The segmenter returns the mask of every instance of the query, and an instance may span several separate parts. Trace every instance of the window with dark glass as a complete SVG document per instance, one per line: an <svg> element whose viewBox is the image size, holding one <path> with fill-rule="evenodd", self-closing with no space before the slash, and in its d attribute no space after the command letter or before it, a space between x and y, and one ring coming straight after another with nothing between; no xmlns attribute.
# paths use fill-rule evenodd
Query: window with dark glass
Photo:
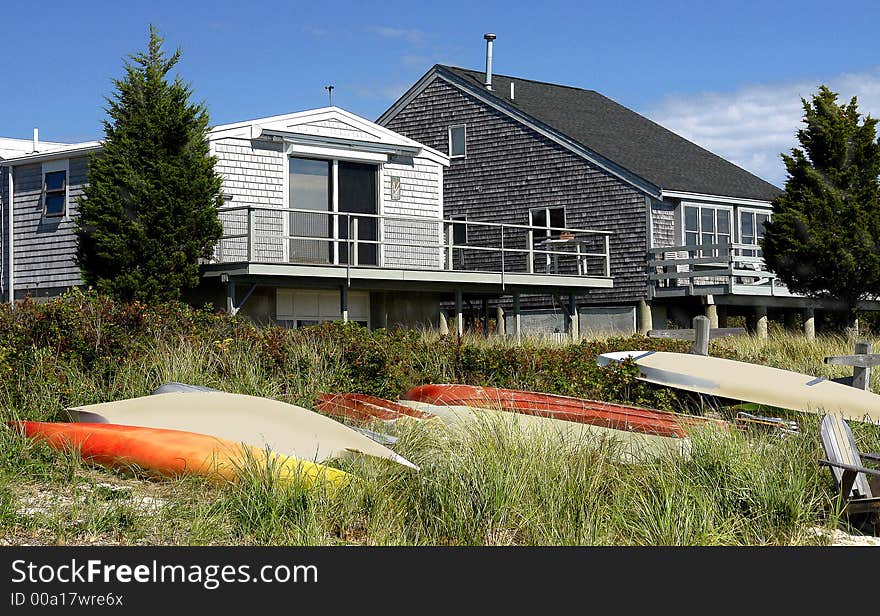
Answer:
<svg viewBox="0 0 880 616"><path fill-rule="evenodd" d="M46 216L63 216L66 211L66 189L67 171L54 171L45 174L45 204L44 208Z"/></svg>
<svg viewBox="0 0 880 616"><path fill-rule="evenodd" d="M464 157L466 156L466 125L457 125L449 127L449 154L451 158Z"/></svg>
<svg viewBox="0 0 880 616"><path fill-rule="evenodd" d="M350 263L354 243L340 240L349 240L356 225L358 244L357 265L378 265L378 224L375 216L378 212L378 169L377 165L340 161L335 164L337 193L338 215L333 215L333 161L290 157L289 202L291 210L289 220L289 235L299 238L290 240L290 261L301 263Z"/></svg>

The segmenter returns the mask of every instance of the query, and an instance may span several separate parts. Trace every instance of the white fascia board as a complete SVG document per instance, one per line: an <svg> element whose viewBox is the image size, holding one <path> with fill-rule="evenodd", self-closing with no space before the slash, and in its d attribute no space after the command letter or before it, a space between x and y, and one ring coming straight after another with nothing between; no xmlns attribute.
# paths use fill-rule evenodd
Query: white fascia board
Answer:
<svg viewBox="0 0 880 616"><path fill-rule="evenodd" d="M295 142L290 142L286 152L290 154L356 161L360 162L383 163L388 162L388 153L383 153L365 151L361 149L333 147L306 144Z"/></svg>
<svg viewBox="0 0 880 616"><path fill-rule="evenodd" d="M696 193L677 191L662 191L662 199L673 198L692 201L700 201L740 205L766 209L772 208L772 204L770 201L714 195Z"/></svg>
<svg viewBox="0 0 880 616"><path fill-rule="evenodd" d="M413 87L379 118L376 122L385 123L390 121L437 78L441 79L477 98L482 102L508 116L561 146L643 193L658 199L661 199L661 188L620 166L525 113L480 88L475 87L454 75L434 67L416 83Z"/></svg>
<svg viewBox="0 0 880 616"><path fill-rule="evenodd" d="M68 149L32 154L5 159L0 161L0 165L7 166L15 166L51 160L55 160L73 158L92 152L100 150L103 146L102 142L97 141L80 144L74 147Z"/></svg>

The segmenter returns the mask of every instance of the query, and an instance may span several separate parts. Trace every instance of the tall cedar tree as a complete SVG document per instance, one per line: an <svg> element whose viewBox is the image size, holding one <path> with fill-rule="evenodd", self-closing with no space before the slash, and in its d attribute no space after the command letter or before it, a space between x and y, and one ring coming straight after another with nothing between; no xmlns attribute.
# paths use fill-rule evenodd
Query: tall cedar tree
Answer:
<svg viewBox="0 0 880 616"><path fill-rule="evenodd" d="M216 159L210 155L207 134L209 119L205 106L188 102L192 89L177 77L171 83L165 78L181 57L180 48L168 58L162 50L163 40L151 25L148 50L131 56L125 64L125 78L113 81L116 88L113 98L107 98L109 120L104 120L105 139L101 153L91 158L77 225L78 245L77 260L86 283L117 299L156 302L179 298L184 290L199 284L199 258L209 258L223 230L216 211L221 203L221 178L214 170Z"/></svg>
<svg viewBox="0 0 880 616"><path fill-rule="evenodd" d="M762 245L767 265L790 290L813 297L833 298L844 302L851 317L860 299L880 295L880 171L880 150L876 137L876 120L867 115L861 123L855 96L846 106L837 104L837 94L822 86L810 102L802 98L805 127L798 131L798 139L803 149L793 148L790 156L782 154L787 170L786 191L774 200L772 221L767 223Z"/></svg>

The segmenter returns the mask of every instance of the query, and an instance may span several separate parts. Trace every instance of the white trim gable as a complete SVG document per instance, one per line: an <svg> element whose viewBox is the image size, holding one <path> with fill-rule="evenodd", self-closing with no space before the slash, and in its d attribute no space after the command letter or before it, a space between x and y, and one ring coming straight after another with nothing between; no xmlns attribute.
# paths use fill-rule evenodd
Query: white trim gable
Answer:
<svg viewBox="0 0 880 616"><path fill-rule="evenodd" d="M209 139L231 138L252 139L276 137L284 141L301 144L305 147L333 147L351 150L378 151L389 153L402 152L427 158L445 166L449 165L449 158L444 154L388 129L338 107L327 107L214 127L209 133Z"/></svg>

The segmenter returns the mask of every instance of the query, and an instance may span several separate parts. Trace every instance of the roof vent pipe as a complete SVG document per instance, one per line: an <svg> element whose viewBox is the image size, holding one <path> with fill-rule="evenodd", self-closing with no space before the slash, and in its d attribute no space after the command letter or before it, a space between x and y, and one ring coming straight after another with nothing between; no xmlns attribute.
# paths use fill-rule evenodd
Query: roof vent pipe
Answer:
<svg viewBox="0 0 880 616"><path fill-rule="evenodd" d="M492 59L493 41L497 38L495 34L491 33L488 33L483 36L487 43L486 50L486 56L485 85L488 90L492 90Z"/></svg>
<svg viewBox="0 0 880 616"><path fill-rule="evenodd" d="M510 83L510 99L513 100L514 100L515 92L514 83L512 80Z"/></svg>
<svg viewBox="0 0 880 616"><path fill-rule="evenodd" d="M36 127L34 127L33 132L33 149L34 153L39 151L39 129Z"/></svg>

